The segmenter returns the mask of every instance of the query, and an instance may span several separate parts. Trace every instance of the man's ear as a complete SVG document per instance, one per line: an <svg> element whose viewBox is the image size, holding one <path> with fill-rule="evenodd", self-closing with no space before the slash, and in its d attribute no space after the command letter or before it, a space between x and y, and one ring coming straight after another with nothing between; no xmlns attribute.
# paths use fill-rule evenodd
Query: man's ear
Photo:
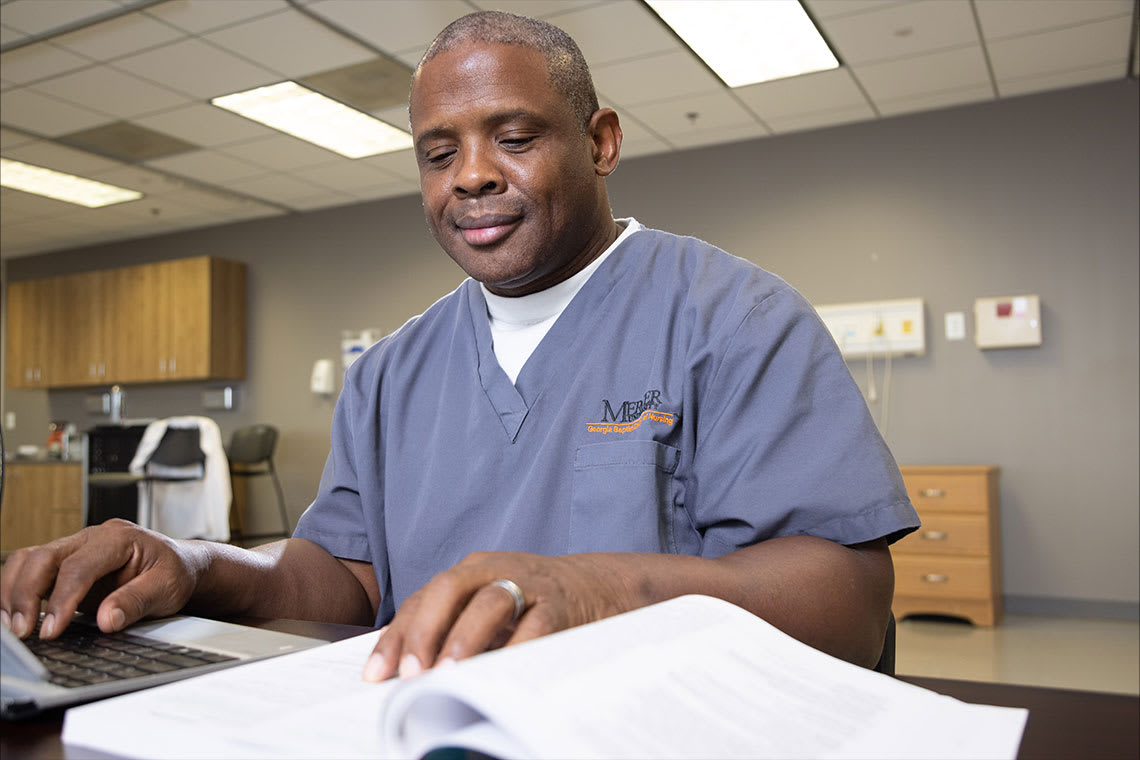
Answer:
<svg viewBox="0 0 1140 760"><path fill-rule="evenodd" d="M593 145L593 159L596 173L600 176L605 177L612 173L618 165L622 140L622 132L617 114L613 109L603 108L595 112L591 117L589 125L589 132Z"/></svg>

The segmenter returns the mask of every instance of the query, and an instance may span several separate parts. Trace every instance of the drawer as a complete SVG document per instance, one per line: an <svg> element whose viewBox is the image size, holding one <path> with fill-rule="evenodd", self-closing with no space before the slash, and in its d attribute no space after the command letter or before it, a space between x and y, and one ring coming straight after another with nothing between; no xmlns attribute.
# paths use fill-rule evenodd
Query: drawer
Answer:
<svg viewBox="0 0 1140 760"><path fill-rule="evenodd" d="M891 553L968 555L985 556L990 553L988 518L982 514L945 514L935 512L922 516L922 527L891 546Z"/></svg>
<svg viewBox="0 0 1140 760"><path fill-rule="evenodd" d="M895 577L895 594L901 596L979 599L989 599L993 593L991 582L991 567L988 559L944 556L908 555L904 554L894 558Z"/></svg>
<svg viewBox="0 0 1140 760"><path fill-rule="evenodd" d="M904 468L902 476L912 503L920 514L925 514L930 511L958 511L982 513L986 511L988 506L988 496L987 479L983 476L975 474L927 473L908 473Z"/></svg>

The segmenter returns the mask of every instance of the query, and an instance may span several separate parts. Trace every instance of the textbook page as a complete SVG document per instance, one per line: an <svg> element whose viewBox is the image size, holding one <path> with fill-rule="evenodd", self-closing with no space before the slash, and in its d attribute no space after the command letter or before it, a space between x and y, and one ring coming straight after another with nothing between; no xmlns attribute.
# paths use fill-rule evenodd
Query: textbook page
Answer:
<svg viewBox="0 0 1140 760"><path fill-rule="evenodd" d="M987 758L1015 758L1028 711L967 704L836 659L797 642L748 612L720 600L690 595L481 656L443 670L431 671L396 691L388 702L384 722L386 752L395 757L422 757L430 748L469 745L502 758Z"/></svg>
<svg viewBox="0 0 1140 760"><path fill-rule="evenodd" d="M361 677L362 668L378 637L377 631L296 653L244 665L70 709L65 714L62 740L65 744L92 748L117 756L167 760L191 758L297 758L361 759L381 757L379 719L383 704L398 682L364 683Z"/></svg>

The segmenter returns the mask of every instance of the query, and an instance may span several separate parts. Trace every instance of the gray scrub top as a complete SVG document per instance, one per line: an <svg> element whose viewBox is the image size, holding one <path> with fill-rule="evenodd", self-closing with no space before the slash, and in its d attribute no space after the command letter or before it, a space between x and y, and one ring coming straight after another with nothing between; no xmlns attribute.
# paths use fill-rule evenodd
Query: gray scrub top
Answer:
<svg viewBox="0 0 1140 760"><path fill-rule="evenodd" d="M295 535L319 543L336 557L372 562L383 597L376 624L385 624L408 595L474 550L521 551L552 555L583 552L660 552L715 557L772 537L807 534L850 545L885 536L892 541L919 526L898 471L834 342L811 306L783 280L701 241L643 228L622 243L582 287L511 383L494 356L483 293L471 279L365 353L348 371L333 421L331 449L316 498L299 522Z"/></svg>

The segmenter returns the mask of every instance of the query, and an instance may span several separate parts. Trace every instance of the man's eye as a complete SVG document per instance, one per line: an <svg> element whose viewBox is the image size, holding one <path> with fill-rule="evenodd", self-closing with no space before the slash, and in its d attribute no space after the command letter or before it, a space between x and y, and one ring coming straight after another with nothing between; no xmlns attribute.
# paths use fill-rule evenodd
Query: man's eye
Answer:
<svg viewBox="0 0 1140 760"><path fill-rule="evenodd" d="M523 148L535 139L532 137L513 137L511 138L505 138L500 141L502 145L509 149L514 149Z"/></svg>
<svg viewBox="0 0 1140 760"><path fill-rule="evenodd" d="M451 157L454 153L454 151L440 151L425 155L425 161L430 164L435 165L441 164Z"/></svg>

